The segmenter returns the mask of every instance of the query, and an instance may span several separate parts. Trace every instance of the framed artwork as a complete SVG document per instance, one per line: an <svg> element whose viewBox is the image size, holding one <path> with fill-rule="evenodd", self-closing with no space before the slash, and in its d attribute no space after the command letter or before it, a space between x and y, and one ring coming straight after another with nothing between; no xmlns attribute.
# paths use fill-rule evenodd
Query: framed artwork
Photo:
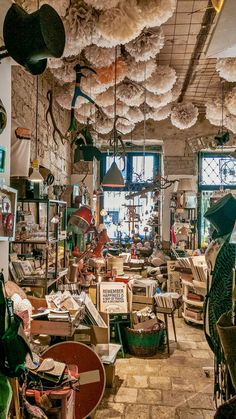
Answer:
<svg viewBox="0 0 236 419"><path fill-rule="evenodd" d="M5 185L0 187L0 241L13 241L15 238L16 214L17 200L17 190L14 189Z"/></svg>

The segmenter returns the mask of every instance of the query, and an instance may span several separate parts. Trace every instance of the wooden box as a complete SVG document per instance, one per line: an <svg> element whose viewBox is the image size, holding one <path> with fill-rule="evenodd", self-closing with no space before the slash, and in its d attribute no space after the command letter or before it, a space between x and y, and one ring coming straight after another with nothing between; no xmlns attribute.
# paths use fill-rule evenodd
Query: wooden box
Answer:
<svg viewBox="0 0 236 419"><path fill-rule="evenodd" d="M77 319L76 317L71 321L57 321L41 320L33 319L31 322L31 335L44 334L55 336L61 336L70 337L74 335L75 329L75 324ZM36 310L42 307L47 307L46 299L42 298L28 297L28 298L32 305L34 310Z"/></svg>
<svg viewBox="0 0 236 419"><path fill-rule="evenodd" d="M154 299L153 297L149 297L138 295L133 295L132 300L132 311L136 310L140 310L148 306L152 308L153 308L154 304Z"/></svg>

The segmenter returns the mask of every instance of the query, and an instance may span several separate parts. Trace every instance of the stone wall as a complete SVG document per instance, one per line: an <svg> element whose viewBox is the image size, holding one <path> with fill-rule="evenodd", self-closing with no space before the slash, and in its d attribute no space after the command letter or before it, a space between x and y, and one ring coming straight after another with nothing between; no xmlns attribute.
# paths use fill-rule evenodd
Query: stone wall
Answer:
<svg viewBox="0 0 236 419"><path fill-rule="evenodd" d="M38 114L38 156L40 164L50 169L55 177L55 184L66 184L70 183L71 167L71 148L70 143L67 139L63 145L60 138L56 137L57 145L53 139L53 129L51 121L49 116L49 122L46 121L46 112L48 108L47 92L54 89L52 77L48 70L44 74L39 76L39 91ZM12 119L17 122L18 126L29 128L32 132L31 149L31 159L36 158L35 139L36 115L36 77L29 74L21 66L14 66L12 69ZM69 124L69 112L60 108L58 104L54 102L53 107L53 113L59 129L63 134L67 131Z"/></svg>

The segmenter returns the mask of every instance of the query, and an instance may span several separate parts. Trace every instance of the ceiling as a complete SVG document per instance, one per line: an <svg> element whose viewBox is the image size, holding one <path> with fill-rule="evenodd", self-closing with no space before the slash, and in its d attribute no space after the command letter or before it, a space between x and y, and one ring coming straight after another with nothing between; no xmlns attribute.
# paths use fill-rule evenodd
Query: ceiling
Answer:
<svg viewBox="0 0 236 419"><path fill-rule="evenodd" d="M176 4L175 10L171 18L161 25L165 36L164 46L156 56L155 58L157 65L168 65L175 69L177 77L177 82L180 86L178 94L171 106L177 102L191 102L197 106L199 113L204 115L206 101L211 98L221 97L222 83L215 67L216 63L216 58L208 58L206 55L207 49L212 36L217 19L216 11L213 8L210 0L168 0L168 3ZM68 79L71 83L65 87L65 79L54 78L63 94L66 104L70 103L70 98L68 102L68 95L72 96L73 90L73 68L75 61L84 61L84 55L83 50L72 59L67 57L63 64L68 72L68 62L71 63L71 74L67 73ZM61 14L65 23L68 13L67 4L69 4L69 0L54 0L50 3L54 7L58 6L59 10L63 10L66 12ZM37 0L15 0L31 13L36 7ZM88 93L96 99L96 94L93 90L93 84L91 84ZM71 0L70 5L77 2L84 3L80 0ZM58 70L51 67L51 72L55 75ZM70 26L66 25L67 35L68 38ZM166 0L157 0L155 1L164 4ZM224 83L226 91L228 89L229 83ZM81 34L78 34L78 43L81 39ZM127 50L124 56L125 61L127 58ZM96 0L88 0L87 3L91 3ZM125 51L125 44L120 51ZM40 5L46 2L41 0ZM138 1L145 2L145 0L136 0ZM100 10L95 12L100 14Z"/></svg>

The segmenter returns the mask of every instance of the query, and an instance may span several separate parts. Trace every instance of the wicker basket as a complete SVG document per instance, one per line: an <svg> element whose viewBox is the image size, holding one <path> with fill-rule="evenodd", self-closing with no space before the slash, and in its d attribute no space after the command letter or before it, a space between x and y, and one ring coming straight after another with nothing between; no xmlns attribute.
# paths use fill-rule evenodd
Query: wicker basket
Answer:
<svg viewBox="0 0 236 419"><path fill-rule="evenodd" d="M129 353L135 356L144 357L152 356L156 354L161 344L163 344L164 338L164 334L165 330L163 326L160 330L142 331L129 328L126 328L127 343L128 345Z"/></svg>

